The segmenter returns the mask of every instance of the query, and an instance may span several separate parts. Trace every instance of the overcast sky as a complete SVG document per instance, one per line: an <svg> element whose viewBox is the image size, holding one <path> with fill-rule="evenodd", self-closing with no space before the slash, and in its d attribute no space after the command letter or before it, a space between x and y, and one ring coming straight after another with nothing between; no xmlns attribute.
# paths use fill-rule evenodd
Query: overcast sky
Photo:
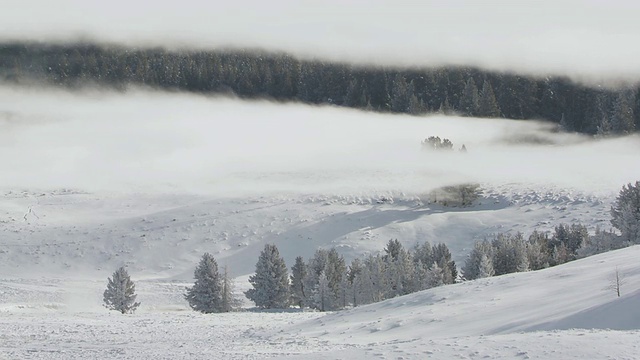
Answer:
<svg viewBox="0 0 640 360"><path fill-rule="evenodd" d="M459 0L427 1L380 0L268 0L205 1L201 0L109 0L3 0L0 15L0 39L56 40L87 39L148 46L155 45L214 48L223 46L250 47L287 51L296 55L329 59L403 66L445 64L471 64L499 70L512 70L542 73L568 74L574 77L595 79L612 78L640 79L640 46L636 43L640 30L640 1L608 0L513 0L495 1Z"/></svg>

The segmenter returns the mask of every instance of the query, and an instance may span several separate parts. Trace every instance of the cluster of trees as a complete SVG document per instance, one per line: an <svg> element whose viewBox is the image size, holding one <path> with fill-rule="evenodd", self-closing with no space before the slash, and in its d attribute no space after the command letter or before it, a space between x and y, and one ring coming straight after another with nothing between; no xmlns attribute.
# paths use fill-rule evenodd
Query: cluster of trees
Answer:
<svg viewBox="0 0 640 360"><path fill-rule="evenodd" d="M541 269L565 263L579 258L614 249L623 247L624 243L613 232L597 229L595 235L590 236L586 227L580 224L561 224L556 226L552 235L536 231L532 232L527 239L522 233L511 234L503 233L498 234L491 239L476 242L464 265L462 271L464 280L471 280L517 272Z"/></svg>
<svg viewBox="0 0 640 360"><path fill-rule="evenodd" d="M565 130L604 135L633 132L640 124L640 99L637 86L615 89L577 84L564 77L536 77L486 71L467 67L444 67L425 69L406 69L358 66L345 64L300 60L285 54L244 51L169 51L162 49L144 49L84 44L49 45L38 43L0 43L0 78L17 82L40 81L66 86L98 84L124 89L129 84L206 93L231 93L244 98L267 98L285 101L299 101L316 104L330 104L386 112L417 114L430 113L453 113L465 116L498 117L517 119L544 119L561 124Z"/></svg>
<svg viewBox="0 0 640 360"><path fill-rule="evenodd" d="M611 209L611 224L621 232L619 236L611 230L602 230L598 227L593 235L589 234L586 226L579 224L561 224L556 226L552 235L535 231L526 239L522 233L510 234L499 233L493 239L475 242L473 249L469 255L462 270L463 278L469 280L522 271L536 270L565 263L577 259L635 244L640 244L640 181L635 183L624 185Z"/></svg>
<svg viewBox="0 0 640 360"><path fill-rule="evenodd" d="M261 254L256 267L256 274L249 279L253 287L244 294L260 308L286 308L292 305L302 308L310 308L322 311L342 309L346 307L363 305L445 284L454 283L457 277L457 270L448 248L443 243L432 246L428 243L419 244L407 251L398 240L390 240L385 248L384 253L355 259L348 265L336 249L318 249L306 263L302 257L297 257L289 275L287 268L275 245L267 244Z"/></svg>
<svg viewBox="0 0 640 360"><path fill-rule="evenodd" d="M453 144L450 140L446 138L442 139L438 136L430 136L421 142L422 148L424 150L432 151L435 150L453 150ZM466 148L463 144L463 147L466 151Z"/></svg>

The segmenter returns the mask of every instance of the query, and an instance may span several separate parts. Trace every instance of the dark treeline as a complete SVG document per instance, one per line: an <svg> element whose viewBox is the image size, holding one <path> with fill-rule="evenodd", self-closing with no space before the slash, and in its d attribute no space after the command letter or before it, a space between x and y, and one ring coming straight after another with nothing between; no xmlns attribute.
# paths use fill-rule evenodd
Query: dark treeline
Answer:
<svg viewBox="0 0 640 360"><path fill-rule="evenodd" d="M228 93L243 98L267 98L282 101L297 101L314 104L330 104L384 112L419 114L428 113L454 113L465 116L496 117L515 119L545 119L562 125L563 130L602 135L634 132L640 125L640 99L637 87L616 89L576 84L565 77L552 77L540 78L487 71L465 67L444 67L425 69L405 69L359 66L346 64L299 60L289 55L248 51L170 51L162 49L143 49L87 44L52 45L36 43L0 43L0 79L13 82L43 81L52 84L72 87L95 83L121 89L130 85L205 93Z"/></svg>

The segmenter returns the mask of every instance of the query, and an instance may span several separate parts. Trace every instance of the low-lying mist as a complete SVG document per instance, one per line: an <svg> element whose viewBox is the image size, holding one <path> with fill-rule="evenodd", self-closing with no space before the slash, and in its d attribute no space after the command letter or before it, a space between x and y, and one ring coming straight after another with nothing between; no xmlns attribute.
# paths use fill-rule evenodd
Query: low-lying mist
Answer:
<svg viewBox="0 0 640 360"><path fill-rule="evenodd" d="M463 182L547 184L591 191L616 191L625 183L640 179L639 141L637 136L597 141L581 136L554 132L554 126L541 122L480 119L437 116L421 117L379 114L341 108L245 101L185 94L133 90L123 93L97 91L70 92L0 87L0 157L3 170L0 174L0 187L7 189L72 189L90 191L194 192L228 196L257 195L275 192L353 194L393 191L420 195L436 187ZM421 151L421 141L431 135L452 140L455 151ZM466 153L457 151L463 144L468 148Z"/></svg>

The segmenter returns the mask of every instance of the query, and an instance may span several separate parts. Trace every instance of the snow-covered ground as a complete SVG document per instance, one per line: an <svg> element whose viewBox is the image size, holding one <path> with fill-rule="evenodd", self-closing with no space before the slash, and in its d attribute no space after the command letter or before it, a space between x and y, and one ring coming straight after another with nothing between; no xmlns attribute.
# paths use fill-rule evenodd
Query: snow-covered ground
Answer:
<svg viewBox="0 0 640 360"><path fill-rule="evenodd" d="M640 276L639 247L628 248L543 271L512 275L447 286L333 314L310 312L243 312L206 316L190 311L182 293L191 282L194 267L204 251L212 253L221 265L228 265L240 291L245 289L264 243L275 243L290 267L298 254L307 258L319 247L336 247L347 260L381 250L389 239L397 239L409 248L417 242L446 243L460 267L474 242L496 232L550 230L559 223L582 222L592 231L598 226L609 229L609 208L622 184L640 179L637 137L595 141L579 136L554 133L543 123L476 119L399 117L332 108L253 103L139 91L126 94L98 93L74 94L36 90L0 88L4 113L0 114L0 159L5 170L0 176L0 359L56 359L341 358L360 359L383 358L540 358L638 358ZM110 313L101 306L108 275L125 264L136 284L140 309L133 316ZM464 181L479 182L483 195L470 207L447 207L429 202L430 189ZM433 134L468 146L469 153L436 154L420 152L420 141ZM616 266L626 278L622 299L606 288Z"/></svg>

